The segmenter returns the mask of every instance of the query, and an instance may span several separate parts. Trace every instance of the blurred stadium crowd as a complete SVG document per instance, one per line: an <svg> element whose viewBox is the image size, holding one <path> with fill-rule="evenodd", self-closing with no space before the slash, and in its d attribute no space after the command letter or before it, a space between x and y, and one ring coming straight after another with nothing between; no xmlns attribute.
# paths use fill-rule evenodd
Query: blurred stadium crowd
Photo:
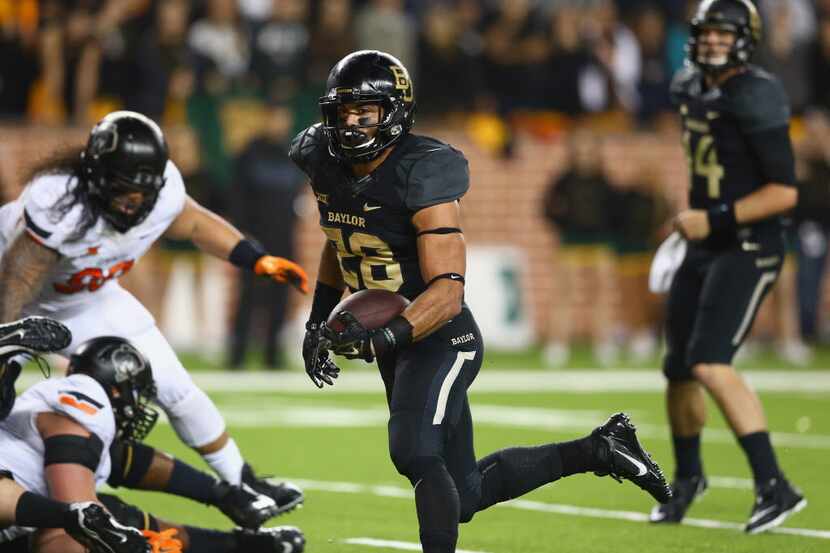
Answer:
<svg viewBox="0 0 830 553"><path fill-rule="evenodd" d="M331 65L355 49L382 49L400 58L414 76L419 124L430 129L462 129L483 156L500 160L513 159L517 142L526 139L555 145L565 152L563 161L545 177L545 190L535 196L537 217L553 223L558 239L558 307L582 299L563 290L591 282L587 322L580 327L598 344L598 356L613 360L617 321L608 305L627 302L645 306L626 324L643 354L652 350L660 316L644 289L643 276L649 254L668 229L664 224L686 190L662 181L622 188L601 170L599 136L649 135L681 149L668 91L672 74L683 64L689 19L698 2L691 0L0 0L0 120L4 127L84 128L115 108L144 112L168 129L187 128L193 134L192 149L193 166L182 163L193 196L258 236L280 237L268 248L281 255L292 255L294 221L302 180L284 157L291 132L318 120L317 103ZM818 320L830 225L830 94L830 0L756 0L765 21L764 42L754 61L781 76L792 103L802 194L792 231L798 270L789 287L782 278L783 309L801 317L779 331L794 360L806 358L800 341L820 339ZM567 359L567 344L580 329L557 328L553 317L544 332L551 364ZM239 364L251 325L237 316L230 360ZM7 177L3 197L13 196L20 185L0 157L0 177ZM267 299L280 307L266 334L273 336L283 319L285 296ZM253 283L244 284L240 305L246 310L257 304ZM268 364L277 363L276 346L266 345ZM603 291L621 287L616 300L603 299ZM618 255L597 254L611 245ZM616 311L630 317L633 311L622 306ZM633 270L624 260L636 253ZM557 318L569 324L577 315ZM639 149L653 148L647 139ZM627 285L625 275L637 277Z"/></svg>

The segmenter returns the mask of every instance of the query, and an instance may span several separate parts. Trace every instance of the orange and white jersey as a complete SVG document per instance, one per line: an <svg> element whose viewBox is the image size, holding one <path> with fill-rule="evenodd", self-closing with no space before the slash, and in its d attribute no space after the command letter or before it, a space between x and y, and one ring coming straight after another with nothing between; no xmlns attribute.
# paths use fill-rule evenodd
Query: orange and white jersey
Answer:
<svg viewBox="0 0 830 553"><path fill-rule="evenodd" d="M115 420L110 401L101 385L91 377L81 374L75 374L67 377L44 380L32 386L18 398L10 415L0 423L0 470L6 470L12 473L16 482L27 490L48 496L49 492L45 479L44 464L44 442L36 426L37 415L46 412L58 413L71 418L100 439L103 445L101 458L94 475L96 486L104 484L108 478L111 470L109 449L115 435Z"/></svg>
<svg viewBox="0 0 830 553"><path fill-rule="evenodd" d="M77 185L77 179L66 175L40 175L31 181L18 199L0 209L0 247L4 250L17 232L26 231L35 241L60 253L60 260L48 278L39 296L30 307L41 313L57 312L93 298L99 290L105 289L131 268L182 212L186 198L185 187L180 172L172 162L168 162L164 174L166 182L153 209L143 222L123 233L116 230L100 217L93 226L81 236L75 236L84 210L79 203L63 214L60 209L65 194Z"/></svg>

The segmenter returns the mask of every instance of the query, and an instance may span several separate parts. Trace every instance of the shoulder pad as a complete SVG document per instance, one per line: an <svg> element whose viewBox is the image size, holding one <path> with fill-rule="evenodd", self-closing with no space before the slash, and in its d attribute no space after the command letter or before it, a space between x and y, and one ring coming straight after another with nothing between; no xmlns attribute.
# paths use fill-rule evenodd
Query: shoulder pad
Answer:
<svg viewBox="0 0 830 553"><path fill-rule="evenodd" d="M685 66L677 71L674 76L670 85L670 94L672 101L675 105L679 105L683 100L697 94L694 89L699 88L701 75L699 70L693 66Z"/></svg>
<svg viewBox="0 0 830 553"><path fill-rule="evenodd" d="M80 206L69 210L64 216L57 209L59 203L68 191L74 180L67 175L49 175L36 176L24 190L21 196L26 229L38 242L48 247L59 251L65 241L73 232L81 212Z"/></svg>
<svg viewBox="0 0 830 553"><path fill-rule="evenodd" d="M320 158L321 155L328 155L328 146L326 137L322 129L322 125L318 123L307 128L300 132L291 142L289 148L289 157L298 167L310 177L312 177L314 161Z"/></svg>
<svg viewBox="0 0 830 553"><path fill-rule="evenodd" d="M435 140L425 140L404 155L401 166L410 165L406 181L406 189L405 202L408 209L415 210L460 199L469 189L469 174L468 161L460 151L445 143Z"/></svg>
<svg viewBox="0 0 830 553"><path fill-rule="evenodd" d="M47 399L54 412L60 413L74 419L92 433L97 435L104 443L107 448L115 435L115 420L110 401L101 385L86 374L74 374L56 381L53 396Z"/></svg>
<svg viewBox="0 0 830 553"><path fill-rule="evenodd" d="M727 83L729 91L731 108L743 131L751 133L789 125L790 111L789 101L783 86L777 78L759 68L752 66L747 72L732 79Z"/></svg>

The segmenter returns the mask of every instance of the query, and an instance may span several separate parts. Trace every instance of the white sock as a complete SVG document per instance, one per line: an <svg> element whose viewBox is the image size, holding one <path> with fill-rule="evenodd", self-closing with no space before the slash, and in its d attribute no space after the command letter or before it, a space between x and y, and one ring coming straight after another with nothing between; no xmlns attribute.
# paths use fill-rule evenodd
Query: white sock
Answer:
<svg viewBox="0 0 830 553"><path fill-rule="evenodd" d="M233 439L229 439L226 445L218 451L203 455L203 458L214 471L224 480L233 485L239 485L241 482L241 473L244 463L240 450Z"/></svg>

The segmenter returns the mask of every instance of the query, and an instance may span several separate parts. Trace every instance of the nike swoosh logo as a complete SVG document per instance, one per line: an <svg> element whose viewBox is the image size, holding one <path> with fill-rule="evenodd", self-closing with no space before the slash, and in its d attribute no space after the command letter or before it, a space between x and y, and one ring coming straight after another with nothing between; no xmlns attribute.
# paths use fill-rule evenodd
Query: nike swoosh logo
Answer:
<svg viewBox="0 0 830 553"><path fill-rule="evenodd" d="M618 450L617 453L624 457L637 467L639 473L635 476L641 476L645 475L648 471L646 466L641 462L635 459L623 452Z"/></svg>
<svg viewBox="0 0 830 553"><path fill-rule="evenodd" d="M373 211L381 208L383 207L379 205L377 206L371 206L367 203L364 203L363 210L365 212Z"/></svg>
<svg viewBox="0 0 830 553"><path fill-rule="evenodd" d="M775 509L775 506L771 506L758 512L751 517L749 521L751 523L753 523Z"/></svg>
<svg viewBox="0 0 830 553"><path fill-rule="evenodd" d="M25 337L25 329L19 329L4 336L0 337L0 343L4 342L12 338L16 337L20 339Z"/></svg>

